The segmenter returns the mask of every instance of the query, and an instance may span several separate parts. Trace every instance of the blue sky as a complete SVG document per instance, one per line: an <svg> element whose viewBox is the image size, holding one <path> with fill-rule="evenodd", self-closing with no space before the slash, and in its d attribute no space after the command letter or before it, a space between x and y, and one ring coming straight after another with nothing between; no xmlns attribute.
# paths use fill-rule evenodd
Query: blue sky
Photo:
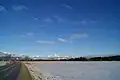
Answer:
<svg viewBox="0 0 120 80"><path fill-rule="evenodd" d="M0 51L10 52L18 54L33 55L37 55L44 56L56 53L60 55L71 55L78 56L99 55L120 54L120 1L118 0L0 0Z"/></svg>

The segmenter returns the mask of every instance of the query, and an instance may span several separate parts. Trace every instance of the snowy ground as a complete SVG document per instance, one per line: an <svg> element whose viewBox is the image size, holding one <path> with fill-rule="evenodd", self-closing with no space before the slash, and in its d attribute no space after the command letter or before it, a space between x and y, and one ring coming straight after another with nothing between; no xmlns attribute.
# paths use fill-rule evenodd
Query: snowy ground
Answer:
<svg viewBox="0 0 120 80"><path fill-rule="evenodd" d="M0 61L0 66L6 65L6 62L4 61Z"/></svg>
<svg viewBox="0 0 120 80"><path fill-rule="evenodd" d="M120 62L62 62L56 63L58 62L54 63L49 62L47 63L41 62L39 63L33 64L37 69L38 72L41 72L39 73L43 76L41 77L45 77L47 78L43 80L120 80Z"/></svg>

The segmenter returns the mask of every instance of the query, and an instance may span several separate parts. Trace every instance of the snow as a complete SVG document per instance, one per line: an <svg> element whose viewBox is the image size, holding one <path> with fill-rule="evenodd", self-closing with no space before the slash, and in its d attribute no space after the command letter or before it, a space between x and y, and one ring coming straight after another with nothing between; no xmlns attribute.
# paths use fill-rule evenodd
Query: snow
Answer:
<svg viewBox="0 0 120 80"><path fill-rule="evenodd" d="M120 80L120 64L119 60L118 62L69 62L65 61L67 62L63 61L65 62L53 63L48 63L40 64L42 63L37 63L36 66L39 71L40 72L45 76L50 78L46 79L44 80ZM56 78L54 79L53 79L49 77L52 77Z"/></svg>
<svg viewBox="0 0 120 80"><path fill-rule="evenodd" d="M0 61L0 66L2 66L6 65L6 62L4 61Z"/></svg>

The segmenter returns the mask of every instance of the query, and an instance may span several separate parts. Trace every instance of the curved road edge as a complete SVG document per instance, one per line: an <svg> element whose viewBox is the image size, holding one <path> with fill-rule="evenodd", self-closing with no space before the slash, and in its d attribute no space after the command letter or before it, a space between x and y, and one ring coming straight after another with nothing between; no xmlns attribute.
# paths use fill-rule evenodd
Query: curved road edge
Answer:
<svg viewBox="0 0 120 80"><path fill-rule="evenodd" d="M28 69L25 64L21 62L21 66L19 75L17 80L33 80L31 75Z"/></svg>

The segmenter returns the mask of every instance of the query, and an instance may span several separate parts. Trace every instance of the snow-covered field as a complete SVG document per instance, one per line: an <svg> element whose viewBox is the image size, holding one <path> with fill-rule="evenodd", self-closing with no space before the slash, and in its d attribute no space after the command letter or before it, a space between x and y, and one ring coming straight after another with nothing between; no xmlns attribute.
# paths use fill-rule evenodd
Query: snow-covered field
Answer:
<svg viewBox="0 0 120 80"><path fill-rule="evenodd" d="M51 62L43 63L45 62L40 62L33 65L37 68L38 73L39 71L41 75L42 73L42 76L47 77L45 80L120 80L120 62L54 62L56 63Z"/></svg>
<svg viewBox="0 0 120 80"><path fill-rule="evenodd" d="M6 62L4 61L0 61L0 66L6 65Z"/></svg>

